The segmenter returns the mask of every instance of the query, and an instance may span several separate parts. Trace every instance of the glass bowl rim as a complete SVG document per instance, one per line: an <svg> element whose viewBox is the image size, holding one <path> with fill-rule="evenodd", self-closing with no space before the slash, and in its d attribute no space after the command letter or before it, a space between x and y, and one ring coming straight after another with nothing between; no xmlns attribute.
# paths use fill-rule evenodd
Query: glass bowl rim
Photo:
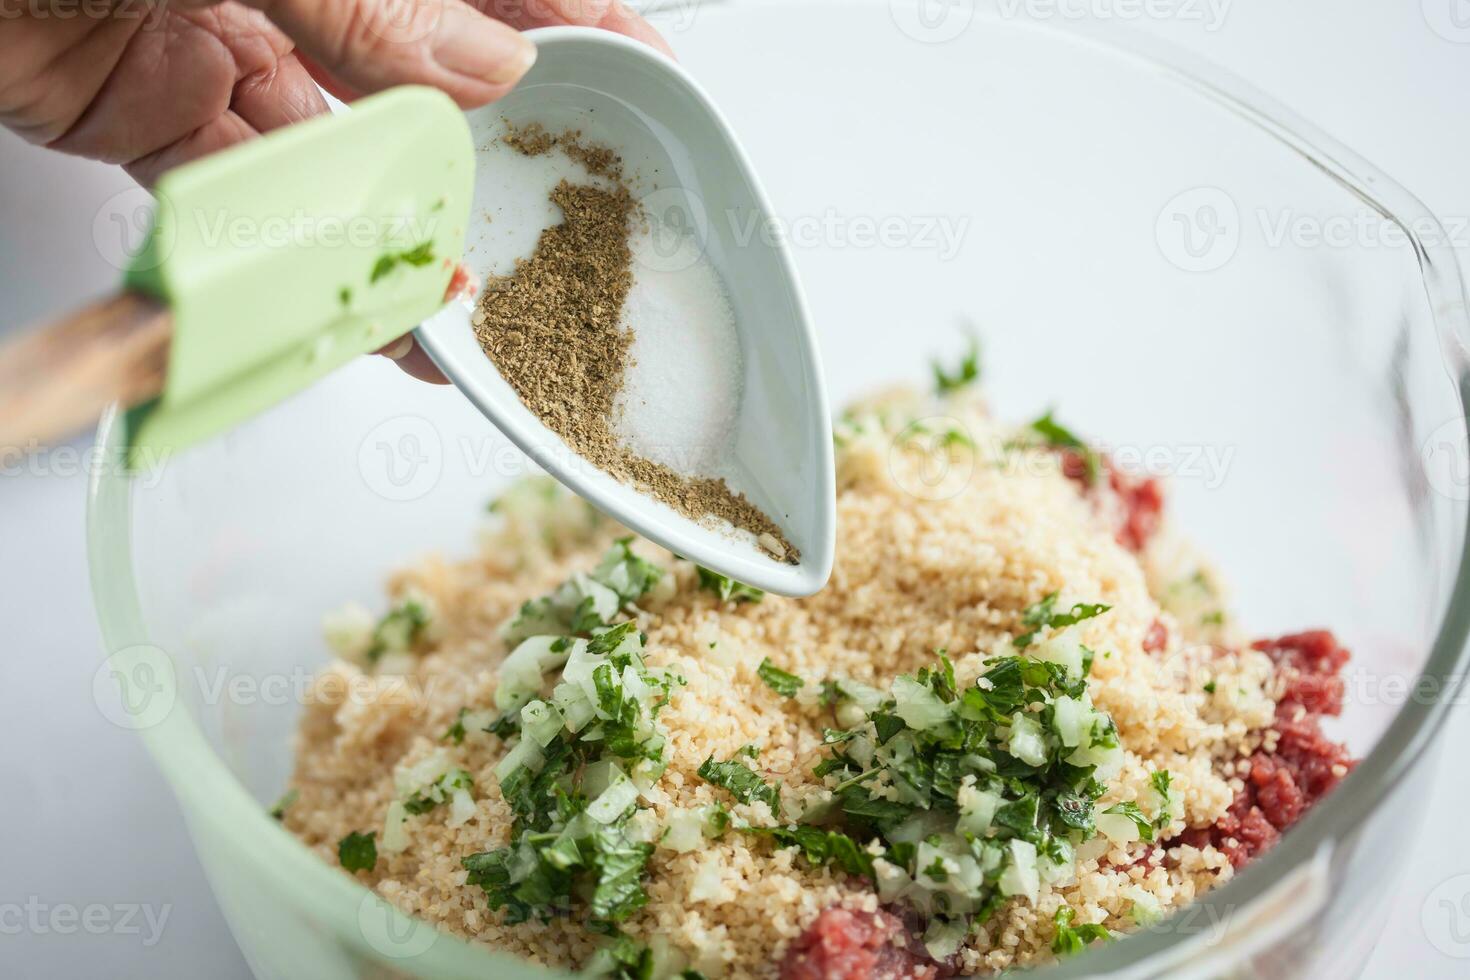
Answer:
<svg viewBox="0 0 1470 980"><path fill-rule="evenodd" d="M1429 312L1463 411L1470 394L1470 318L1457 258L1434 215L1410 192L1359 155L1243 79L1172 44L1119 24L1035 24L977 7L977 17L1055 36L1058 43L1083 43L1156 72L1233 113L1284 146L1403 230L1419 264ZM249 841L255 867L298 906L310 908L335 937L371 959L384 955L364 938L359 921L366 905L383 903L374 892L335 870L279 825L233 775L185 711L171 711L159 722L140 728L140 735L182 804L188 821L210 820L242 845ZM1332 805L1314 808L1266 857L1194 903L1219 915L1260 901L1294 871L1320 869L1334 842L1351 833L1426 751L1446 718L1447 700L1408 699L1368 755L1332 795ZM127 444L127 413L114 406L101 419L96 440L97 460L104 462L93 470L87 501L88 550L94 598L108 659L148 647L147 633L134 583L131 555L131 483L120 464ZM1037 972L1060 979L1180 965L1187 957L1196 970L1220 956L1235 960L1270 940L1254 929L1241 940L1208 951L1206 933L1163 930L1142 932ZM1419 679L1442 685L1463 674L1470 655L1470 541L1460 541L1458 566L1445 613ZM481 976L488 961L513 972L536 970L516 957L440 933L426 951L396 964L411 973L438 977ZM396 931L428 927L384 905ZM827 6L851 5L852 0L807 0ZM742 2L723 9L771 4ZM923 0L888 0L889 6Z"/></svg>

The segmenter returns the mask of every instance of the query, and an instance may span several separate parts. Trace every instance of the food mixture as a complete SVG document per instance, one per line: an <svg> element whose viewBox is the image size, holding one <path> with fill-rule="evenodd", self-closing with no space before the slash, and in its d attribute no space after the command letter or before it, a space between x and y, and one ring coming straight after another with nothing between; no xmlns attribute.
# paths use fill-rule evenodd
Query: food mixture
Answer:
<svg viewBox="0 0 1470 980"><path fill-rule="evenodd" d="M956 371L937 371L937 394L895 393L852 408L836 424L839 526L835 572L821 593L800 601L764 595L636 539L548 481L522 483L499 500L477 556L460 562L430 559L395 576L382 620L353 609L330 618L328 636L341 658L318 676L301 727L285 827L389 902L449 932L541 964L611 975L854 980L984 974L1071 955L1153 924L1222 883L1267 849L1353 766L1318 721L1341 710L1344 650L1324 631L1252 642L1230 615L1217 575L1167 524L1161 484L1123 471L1048 415L1027 425L1002 424L985 410L974 353Z"/></svg>

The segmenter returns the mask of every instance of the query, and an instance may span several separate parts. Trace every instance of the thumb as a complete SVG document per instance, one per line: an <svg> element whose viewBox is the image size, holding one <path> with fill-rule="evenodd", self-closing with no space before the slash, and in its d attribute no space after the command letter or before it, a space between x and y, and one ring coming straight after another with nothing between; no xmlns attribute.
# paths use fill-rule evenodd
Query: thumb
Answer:
<svg viewBox="0 0 1470 980"><path fill-rule="evenodd" d="M262 11L306 54L308 63L327 75L328 88L346 97L370 93L399 84L425 84L441 88L466 109L501 98L535 62L536 47L514 28L488 17L459 0L245 0Z"/></svg>

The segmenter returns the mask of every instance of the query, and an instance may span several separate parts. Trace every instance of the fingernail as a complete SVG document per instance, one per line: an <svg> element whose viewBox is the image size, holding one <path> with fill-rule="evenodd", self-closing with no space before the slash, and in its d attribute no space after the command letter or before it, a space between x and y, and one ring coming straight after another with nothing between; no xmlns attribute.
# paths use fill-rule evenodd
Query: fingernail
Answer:
<svg viewBox="0 0 1470 980"><path fill-rule="evenodd" d="M382 349L381 353L386 357L392 360L397 361L403 358L413 349L414 340L411 334L400 338L393 344Z"/></svg>
<svg viewBox="0 0 1470 980"><path fill-rule="evenodd" d="M494 84L512 84L518 81L535 62L537 54L535 45L520 33L465 6L447 5L433 43L433 55L441 66L455 73L481 79Z"/></svg>

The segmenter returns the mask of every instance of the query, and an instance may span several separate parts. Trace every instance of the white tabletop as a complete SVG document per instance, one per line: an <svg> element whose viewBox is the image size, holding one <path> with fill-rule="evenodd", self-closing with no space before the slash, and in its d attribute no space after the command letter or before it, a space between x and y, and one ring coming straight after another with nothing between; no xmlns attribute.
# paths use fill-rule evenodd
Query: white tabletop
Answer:
<svg viewBox="0 0 1470 980"><path fill-rule="evenodd" d="M134 736L114 727L98 713L90 689L100 649L87 586L83 526L84 475L80 457L57 451L39 473L4 471L0 486L0 615L8 631L0 660L0 713L8 740L0 765L7 803L0 811L0 958L7 976L246 977L250 975L210 894L171 796ZM1121 19L1199 52L1248 78L1353 147L1417 193L1442 218L1470 260L1470 127L1465 124L1465 93L1470 90L1470 0L1404 0L1394 4L1309 0L1011 0L1032 15ZM108 199L132 184L112 169L46 154L0 133L0 330L107 289L116 274L93 244L95 218ZM1470 936L1470 897L1435 887L1470 870L1470 850L1460 844L1462 815L1470 805L1470 782L1446 774L1426 808L1429 815L1395 901L1385 903L1389 924L1363 974L1369 978L1465 976L1470 961L1448 956L1446 936ZM1459 708L1445 737L1462 745L1470 740L1470 712ZM842 22L832 24L832 44L842 44Z"/></svg>

